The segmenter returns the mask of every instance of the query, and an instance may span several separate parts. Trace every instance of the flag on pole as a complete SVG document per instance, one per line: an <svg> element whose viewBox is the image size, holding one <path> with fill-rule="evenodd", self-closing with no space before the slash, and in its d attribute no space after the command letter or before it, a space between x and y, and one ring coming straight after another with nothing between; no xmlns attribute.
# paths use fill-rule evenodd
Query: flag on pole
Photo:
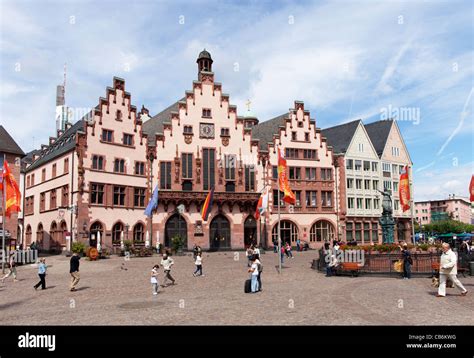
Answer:
<svg viewBox="0 0 474 358"><path fill-rule="evenodd" d="M154 190L151 198L145 210L145 215L149 217L153 216L152 215L152 212L157 209L158 205L158 185L157 185Z"/></svg>
<svg viewBox="0 0 474 358"><path fill-rule="evenodd" d="M402 209L403 213L404 212L410 209L410 189L408 171L408 166L404 166L400 175L399 184L399 192L400 202Z"/></svg>
<svg viewBox="0 0 474 358"><path fill-rule="evenodd" d="M202 207L201 212L201 216L204 221L207 221L208 216L212 208L213 200L214 188L212 188L210 192L208 194Z"/></svg>
<svg viewBox="0 0 474 358"><path fill-rule="evenodd" d="M469 192L470 190L470 201L473 202L474 202L474 175L472 175L470 183Z"/></svg>
<svg viewBox="0 0 474 358"><path fill-rule="evenodd" d="M3 191L3 168L4 167L0 168L0 191Z"/></svg>
<svg viewBox="0 0 474 358"><path fill-rule="evenodd" d="M260 216L266 212L268 207L268 187L266 187L259 198L255 215L256 219L259 220Z"/></svg>
<svg viewBox="0 0 474 358"><path fill-rule="evenodd" d="M21 211L21 195L19 187L14 177L9 168L7 161L5 159L3 169L3 186L3 195L5 195L5 214L9 219L12 213Z"/></svg>
<svg viewBox="0 0 474 358"><path fill-rule="evenodd" d="M282 148L279 148L278 153L278 177L280 190L284 193L283 201L284 201L290 204L296 204L296 198L289 185L287 174L287 163Z"/></svg>

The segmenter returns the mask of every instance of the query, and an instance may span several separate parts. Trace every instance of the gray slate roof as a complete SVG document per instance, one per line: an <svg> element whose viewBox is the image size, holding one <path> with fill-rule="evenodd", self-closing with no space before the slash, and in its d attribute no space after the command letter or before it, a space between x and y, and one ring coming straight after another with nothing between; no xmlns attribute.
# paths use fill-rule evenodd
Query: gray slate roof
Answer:
<svg viewBox="0 0 474 358"><path fill-rule="evenodd" d="M2 125L0 125L0 152L1 152L18 155L20 156L24 156L25 154L23 151Z"/></svg>
<svg viewBox="0 0 474 358"><path fill-rule="evenodd" d="M375 149L380 158L384 150L393 122L392 118L387 120L383 120L364 125L366 130Z"/></svg>
<svg viewBox="0 0 474 358"><path fill-rule="evenodd" d="M163 133L163 122L171 122L171 112L178 112L178 102L185 100L185 96L179 100L168 107L161 112L151 118L143 124L142 129L144 133L148 135L148 141L149 145L155 145L156 140L155 135L157 133Z"/></svg>
<svg viewBox="0 0 474 358"><path fill-rule="evenodd" d="M268 143L273 141L273 134L279 135L279 126L285 125L285 119L288 118L289 113L285 113L269 120L260 123L252 127L252 139L259 139L259 149L264 151L268 150Z"/></svg>
<svg viewBox="0 0 474 358"><path fill-rule="evenodd" d="M357 128L361 120L356 120L350 122L335 126L324 129L321 132L324 137L326 137L328 146L332 146L334 153L338 154L342 153L346 153L354 135Z"/></svg>
<svg viewBox="0 0 474 358"><path fill-rule="evenodd" d="M74 149L76 143L75 139L76 133L80 130L84 130L85 126L85 121L82 119L78 121L62 134L53 144L42 151L39 158L30 166L25 170L28 172L37 168L46 163Z"/></svg>

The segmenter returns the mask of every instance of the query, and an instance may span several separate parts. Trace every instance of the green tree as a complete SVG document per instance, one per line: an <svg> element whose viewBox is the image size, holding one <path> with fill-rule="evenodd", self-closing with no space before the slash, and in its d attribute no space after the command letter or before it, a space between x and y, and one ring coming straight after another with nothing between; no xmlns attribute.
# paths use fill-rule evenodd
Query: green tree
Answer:
<svg viewBox="0 0 474 358"><path fill-rule="evenodd" d="M466 232L469 233L474 231L474 225L464 223L454 220L444 220L440 221L437 221L430 224L424 225L424 231L441 234L452 233L462 233Z"/></svg>

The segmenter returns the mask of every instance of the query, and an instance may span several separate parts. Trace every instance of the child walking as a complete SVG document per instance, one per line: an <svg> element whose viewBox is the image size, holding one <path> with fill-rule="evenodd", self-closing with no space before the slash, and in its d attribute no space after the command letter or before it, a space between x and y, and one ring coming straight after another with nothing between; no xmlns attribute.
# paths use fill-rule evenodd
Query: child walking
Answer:
<svg viewBox="0 0 474 358"><path fill-rule="evenodd" d="M157 295L158 293L159 286L158 279L158 273L159 265L157 264L155 265L154 265L152 270L151 271L151 277L150 281L152 285L152 289L153 295Z"/></svg>

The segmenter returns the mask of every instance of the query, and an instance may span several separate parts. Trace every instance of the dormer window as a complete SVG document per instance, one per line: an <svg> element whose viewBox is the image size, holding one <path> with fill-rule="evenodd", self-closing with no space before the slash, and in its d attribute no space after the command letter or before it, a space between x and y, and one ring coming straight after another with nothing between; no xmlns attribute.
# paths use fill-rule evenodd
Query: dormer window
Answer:
<svg viewBox="0 0 474 358"><path fill-rule="evenodd" d="M118 121L122 121L122 112L119 110L117 110L116 113L116 120Z"/></svg>
<svg viewBox="0 0 474 358"><path fill-rule="evenodd" d="M304 124L302 121L298 121L298 126L299 128L303 128Z"/></svg>
<svg viewBox="0 0 474 358"><path fill-rule="evenodd" d="M292 131L291 135L292 139L292 141L296 141L297 139L297 133L296 131Z"/></svg>
<svg viewBox="0 0 474 358"><path fill-rule="evenodd" d="M202 111L202 117L205 118L212 118L211 113L211 109L203 108Z"/></svg>
<svg viewBox="0 0 474 358"><path fill-rule="evenodd" d="M308 142L310 141L310 133L309 132L305 132L305 141Z"/></svg>

